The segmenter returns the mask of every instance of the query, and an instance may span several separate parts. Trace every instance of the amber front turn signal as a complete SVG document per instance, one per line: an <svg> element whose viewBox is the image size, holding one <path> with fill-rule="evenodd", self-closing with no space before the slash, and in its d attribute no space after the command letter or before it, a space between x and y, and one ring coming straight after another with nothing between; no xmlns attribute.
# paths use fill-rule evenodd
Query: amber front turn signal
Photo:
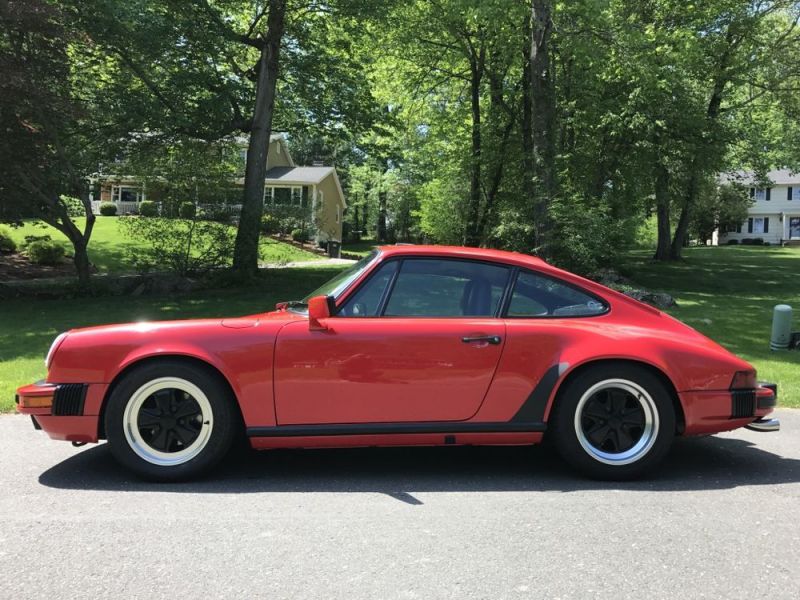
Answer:
<svg viewBox="0 0 800 600"><path fill-rule="evenodd" d="M53 403L53 395L48 396L21 396L19 399L19 408L50 408Z"/></svg>

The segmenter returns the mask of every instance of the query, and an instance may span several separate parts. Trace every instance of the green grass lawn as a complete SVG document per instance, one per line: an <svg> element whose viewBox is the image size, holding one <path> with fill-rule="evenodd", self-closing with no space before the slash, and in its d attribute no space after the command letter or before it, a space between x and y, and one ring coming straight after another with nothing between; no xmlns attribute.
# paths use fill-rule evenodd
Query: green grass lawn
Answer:
<svg viewBox="0 0 800 600"><path fill-rule="evenodd" d="M379 244L375 239L367 238L368 239L363 239L357 242L350 242L342 244L342 251L360 256L365 256L371 252Z"/></svg>
<svg viewBox="0 0 800 600"><path fill-rule="evenodd" d="M123 235L118 226L118 218L98 216L95 223L89 245L90 260L95 264L101 273L117 273L134 271L130 261L130 253L143 245ZM262 260L267 263L281 263L317 260L324 258L270 238L261 238L260 251ZM55 240L62 241L68 253L71 253L71 245L62 233L43 223L29 221L19 228L9 228L12 236L20 245L28 235L49 235ZM84 219L75 219L80 229L84 228Z"/></svg>
<svg viewBox="0 0 800 600"><path fill-rule="evenodd" d="M171 297L113 297L58 300L0 300L0 412L13 410L14 390L19 386L43 378L45 374L43 361L49 345L58 333L73 328L118 322L177 319L223 316L238 316L271 310L278 301L301 298L333 276L343 265L333 265L321 268L313 267L269 270L257 284L246 288L218 290L202 290L190 294Z"/></svg>
<svg viewBox="0 0 800 600"><path fill-rule="evenodd" d="M796 311L792 329L800 331L800 248L726 246L689 248L685 252L685 260L675 263L655 263L650 260L651 252L635 252L624 266L624 270L637 283L649 289L668 292L674 296L679 306L668 312L750 362L758 369L759 378L779 384L779 405L800 407L800 351L770 351L769 344L773 306L782 303L790 304Z"/></svg>

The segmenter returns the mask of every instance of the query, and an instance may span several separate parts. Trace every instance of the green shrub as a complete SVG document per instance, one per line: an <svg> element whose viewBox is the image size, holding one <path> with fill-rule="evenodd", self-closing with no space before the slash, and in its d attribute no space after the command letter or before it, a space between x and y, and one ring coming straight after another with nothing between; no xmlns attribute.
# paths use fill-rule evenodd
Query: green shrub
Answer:
<svg viewBox="0 0 800 600"><path fill-rule="evenodd" d="M116 204L109 202L102 202L99 209L102 216L117 216L117 208Z"/></svg>
<svg viewBox="0 0 800 600"><path fill-rule="evenodd" d="M271 214L263 214L261 221L261 231L267 235L276 233L280 231L281 224L279 219L275 216Z"/></svg>
<svg viewBox="0 0 800 600"><path fill-rule="evenodd" d="M291 231L291 236L294 241L300 242L304 242L308 241L309 237L308 231L301 228L297 228Z"/></svg>
<svg viewBox="0 0 800 600"><path fill-rule="evenodd" d="M41 265L55 265L60 263L65 254L65 251L63 246L51 240L39 240L34 241L27 245L26 252L31 262Z"/></svg>
<svg viewBox="0 0 800 600"><path fill-rule="evenodd" d="M139 215L146 217L154 217L158 216L158 208L157 204L153 201L142 201L139 205Z"/></svg>
<svg viewBox="0 0 800 600"><path fill-rule="evenodd" d="M16 251L17 247L16 243L11 236L10 232L5 228L0 228L0 253L11 253Z"/></svg>
<svg viewBox="0 0 800 600"><path fill-rule="evenodd" d="M299 218L295 216L286 216L280 220L280 232L283 234L291 234L294 230L303 228L303 221Z"/></svg>
<svg viewBox="0 0 800 600"><path fill-rule="evenodd" d="M727 241L727 245L737 245L739 244L739 240L737 239L730 239Z"/></svg>
<svg viewBox="0 0 800 600"><path fill-rule="evenodd" d="M203 209L201 212L201 219L208 221L212 221L225 224L231 222L232 216L230 212L223 207L219 206Z"/></svg>
<svg viewBox="0 0 800 600"><path fill-rule="evenodd" d="M633 236L634 227L637 223L632 219L625 220L612 217L612 207L602 204L596 205L574 197L570 201L562 198L552 201L550 213L554 224L550 239L550 252L555 265L582 275L591 275L599 269L615 265L620 251L629 246Z"/></svg>
<svg viewBox="0 0 800 600"><path fill-rule="evenodd" d="M22 244L22 248L25 249L31 244L35 242L42 241L46 241L48 242L53 240L49 234L45 234L43 235L26 235Z"/></svg>
<svg viewBox="0 0 800 600"><path fill-rule="evenodd" d="M193 202L185 201L180 204L178 212L180 218L189 219L195 218L196 214L196 206Z"/></svg>
<svg viewBox="0 0 800 600"><path fill-rule="evenodd" d="M131 261L141 273L153 270L169 270L181 276L203 275L212 270L228 266L233 256L234 230L228 225L205 220L155 217L140 217L133 216L120 219L120 226L124 235L143 244L145 247L137 247L130 250Z"/></svg>

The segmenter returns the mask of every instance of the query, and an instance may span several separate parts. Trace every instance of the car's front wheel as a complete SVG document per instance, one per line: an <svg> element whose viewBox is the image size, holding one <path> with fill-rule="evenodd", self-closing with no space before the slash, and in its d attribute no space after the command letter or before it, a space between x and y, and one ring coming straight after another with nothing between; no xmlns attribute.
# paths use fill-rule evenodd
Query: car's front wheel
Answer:
<svg viewBox="0 0 800 600"><path fill-rule="evenodd" d="M130 371L115 387L109 399L105 415L106 434L111 452L119 462L144 478L163 481L176 481L192 478L207 472L221 460L231 447L237 431L238 417L230 391L220 378L208 370L183 361L164 360L145 364Z"/></svg>
<svg viewBox="0 0 800 600"><path fill-rule="evenodd" d="M554 441L562 457L575 468L594 478L603 479L630 479L641 475L654 467L667 453L675 434L675 413L669 392L659 378L648 370L634 365L618 364L588 368L566 383L560 394L552 418Z"/></svg>

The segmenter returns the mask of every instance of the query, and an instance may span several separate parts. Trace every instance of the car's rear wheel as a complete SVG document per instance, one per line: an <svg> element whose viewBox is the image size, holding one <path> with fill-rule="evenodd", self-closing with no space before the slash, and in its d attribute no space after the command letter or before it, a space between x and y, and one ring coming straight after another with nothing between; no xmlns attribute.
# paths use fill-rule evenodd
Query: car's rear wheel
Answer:
<svg viewBox="0 0 800 600"><path fill-rule="evenodd" d="M589 368L567 382L560 394L551 420L555 443L562 457L574 467L593 478L604 479L630 479L644 474L660 462L668 451L675 434L675 413L669 392L656 374L635 365L619 364L610 366L603 365Z"/></svg>
<svg viewBox="0 0 800 600"><path fill-rule="evenodd" d="M199 476L214 467L228 452L236 436L239 420L230 391L220 378L208 370L183 361L168 359L145 364L130 371L115 386L105 413L105 427L110 449L118 461L144 478L163 481L177 481Z"/></svg>

